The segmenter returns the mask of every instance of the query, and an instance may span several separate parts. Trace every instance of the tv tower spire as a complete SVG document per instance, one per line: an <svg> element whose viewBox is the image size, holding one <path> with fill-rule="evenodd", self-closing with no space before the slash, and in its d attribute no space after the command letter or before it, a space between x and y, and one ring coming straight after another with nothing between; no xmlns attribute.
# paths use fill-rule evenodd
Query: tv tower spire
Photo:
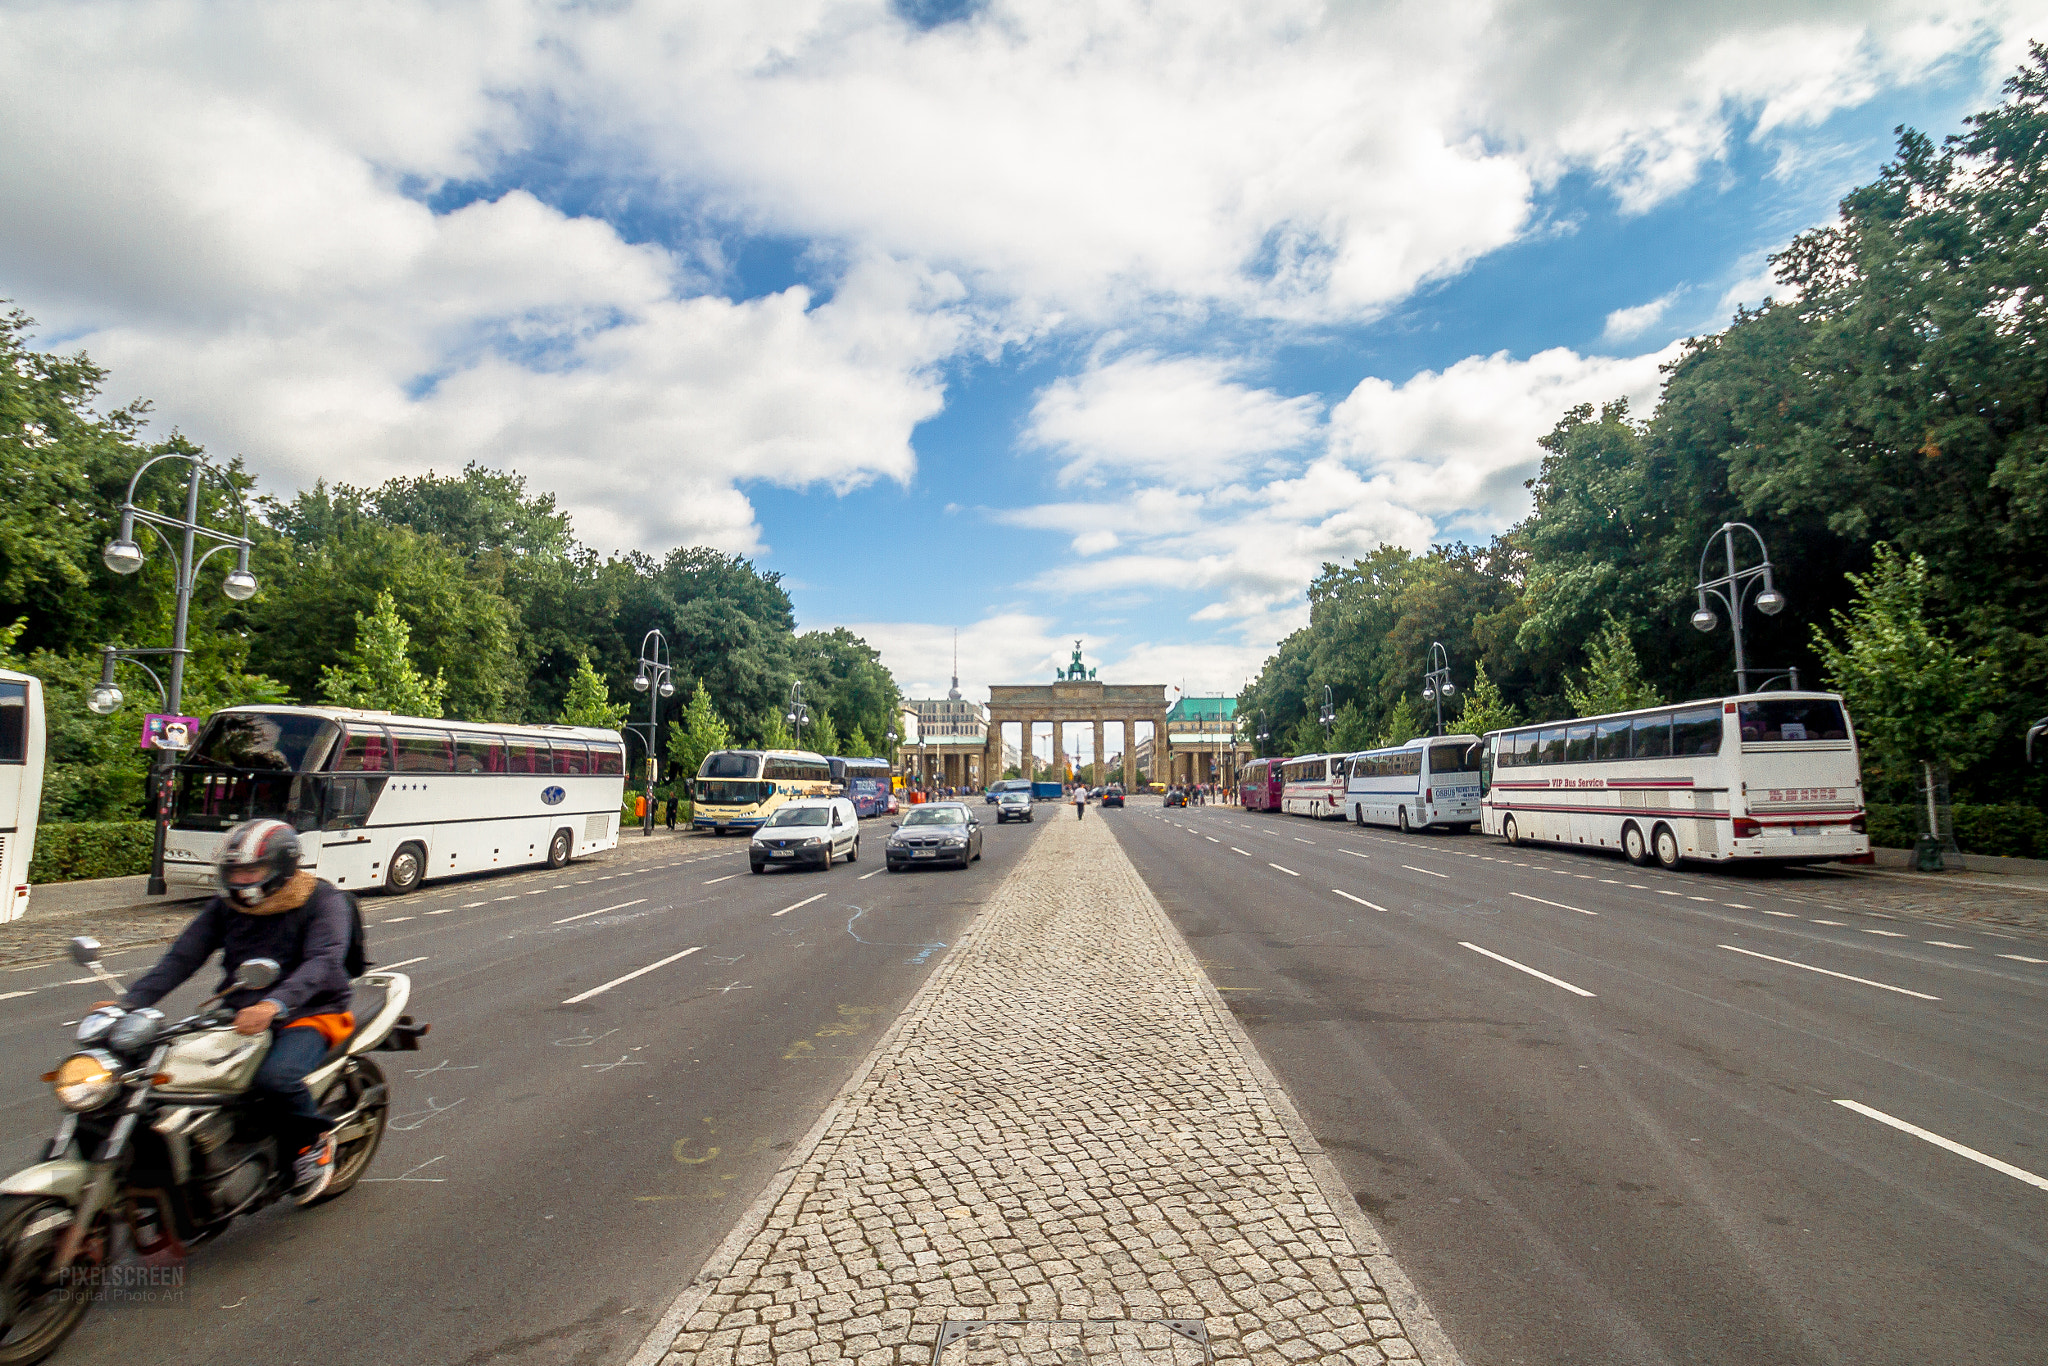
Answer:
<svg viewBox="0 0 2048 1366"><path fill-rule="evenodd" d="M958 669L958 632L957 627L954 632L953 655L953 666L951 680L951 688L948 695L950 700L960 700L961 696Z"/></svg>

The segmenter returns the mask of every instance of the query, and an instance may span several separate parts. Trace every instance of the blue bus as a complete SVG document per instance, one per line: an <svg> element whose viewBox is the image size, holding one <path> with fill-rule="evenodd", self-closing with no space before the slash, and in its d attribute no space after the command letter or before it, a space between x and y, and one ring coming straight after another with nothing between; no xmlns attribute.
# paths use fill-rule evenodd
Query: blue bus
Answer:
<svg viewBox="0 0 2048 1366"><path fill-rule="evenodd" d="M863 818L886 814L891 790L891 767L885 759L833 757L828 759L833 782L840 786L842 796L853 802L858 815Z"/></svg>

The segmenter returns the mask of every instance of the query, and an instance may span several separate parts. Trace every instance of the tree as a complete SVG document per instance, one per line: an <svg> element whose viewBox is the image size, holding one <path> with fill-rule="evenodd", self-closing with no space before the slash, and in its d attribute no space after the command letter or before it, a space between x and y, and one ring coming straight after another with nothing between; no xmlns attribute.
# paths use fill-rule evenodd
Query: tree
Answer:
<svg viewBox="0 0 2048 1366"><path fill-rule="evenodd" d="M813 711L813 715L804 732L804 746L817 753L828 756L840 754L840 739L829 712L820 707Z"/></svg>
<svg viewBox="0 0 2048 1366"><path fill-rule="evenodd" d="M1961 650L1926 620L1931 578L1926 560L1879 543L1869 572L1847 576L1856 593L1851 610L1831 614L1836 638L1814 628L1814 648L1823 660L1828 684L1843 695L1867 756L1875 758L1886 776L1898 781L1937 765L1966 766L1987 751L1996 733L2002 692L1994 663Z"/></svg>
<svg viewBox="0 0 2048 1366"><path fill-rule="evenodd" d="M1564 692L1575 715L1585 716L1660 706L1666 699L1643 679L1640 664L1626 627L1610 613L1605 613L1603 625L1587 644L1588 665L1578 686L1567 679Z"/></svg>
<svg viewBox="0 0 2048 1366"><path fill-rule="evenodd" d="M843 753L849 757L873 757L873 747L860 726L856 724L843 743Z"/></svg>
<svg viewBox="0 0 2048 1366"><path fill-rule="evenodd" d="M1461 733L1483 736L1491 731L1514 725L1518 719L1514 708L1507 703L1487 672L1485 663L1476 664L1474 680L1464 696L1464 701L1455 723L1455 729Z"/></svg>
<svg viewBox="0 0 2048 1366"><path fill-rule="evenodd" d="M560 724L611 729L618 729L627 721L630 708L630 703L611 704L606 682L591 665L587 656L582 656L571 682L569 691L557 720Z"/></svg>
<svg viewBox="0 0 2048 1366"><path fill-rule="evenodd" d="M692 777L699 771L706 756L731 747L731 736L728 728L715 709L709 695L701 681L697 685L680 721L672 720L669 725L667 754L670 775L685 778Z"/></svg>
<svg viewBox="0 0 2048 1366"><path fill-rule="evenodd" d="M1424 729L1423 721L1409 695L1404 693L1398 700L1373 744L1373 748L1384 748L1402 745L1422 734Z"/></svg>
<svg viewBox="0 0 2048 1366"><path fill-rule="evenodd" d="M354 647L343 655L340 664L322 667L321 693L332 705L391 711L405 716L440 717L447 683L440 670L429 680L415 668L408 654L411 632L389 592L379 591L372 614L355 613L356 635Z"/></svg>
<svg viewBox="0 0 2048 1366"><path fill-rule="evenodd" d="M764 749L793 749L794 742L780 706L768 710L757 724L758 745Z"/></svg>

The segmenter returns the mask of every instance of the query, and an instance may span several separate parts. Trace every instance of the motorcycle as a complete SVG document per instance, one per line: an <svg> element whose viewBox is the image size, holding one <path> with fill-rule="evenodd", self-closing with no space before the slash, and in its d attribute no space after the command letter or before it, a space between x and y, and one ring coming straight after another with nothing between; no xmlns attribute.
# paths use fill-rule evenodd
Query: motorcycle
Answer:
<svg viewBox="0 0 2048 1366"><path fill-rule="evenodd" d="M82 1321L117 1254L121 1229L136 1255L183 1257L187 1246L213 1238L234 1220L291 1194L294 1159L274 1130L275 1101L250 1090L272 1034L238 1035L222 998L235 989L264 990L281 975L277 961L259 957L240 964L232 983L186 1018L172 1022L158 1009L97 1008L78 1022L78 1049L45 1077L65 1112L40 1161L0 1180L0 1366L28 1366L49 1356ZM336 1199L357 1184L376 1153L388 1121L389 1089L371 1051L414 1051L430 1027L406 1015L411 980L398 972L368 972L351 982L357 1026L305 1079L323 1114L335 1121L334 1177L316 1204ZM122 984L100 964L100 944L85 936L71 941L72 960L118 990Z"/></svg>

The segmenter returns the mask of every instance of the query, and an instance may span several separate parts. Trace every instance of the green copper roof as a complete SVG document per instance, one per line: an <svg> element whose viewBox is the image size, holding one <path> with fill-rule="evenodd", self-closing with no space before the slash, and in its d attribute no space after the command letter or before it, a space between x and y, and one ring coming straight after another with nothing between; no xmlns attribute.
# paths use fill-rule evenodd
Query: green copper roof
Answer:
<svg viewBox="0 0 2048 1366"><path fill-rule="evenodd" d="M1176 701L1168 712L1168 722L1215 721L1229 722L1235 717L1236 699L1229 697L1198 697L1188 696Z"/></svg>

